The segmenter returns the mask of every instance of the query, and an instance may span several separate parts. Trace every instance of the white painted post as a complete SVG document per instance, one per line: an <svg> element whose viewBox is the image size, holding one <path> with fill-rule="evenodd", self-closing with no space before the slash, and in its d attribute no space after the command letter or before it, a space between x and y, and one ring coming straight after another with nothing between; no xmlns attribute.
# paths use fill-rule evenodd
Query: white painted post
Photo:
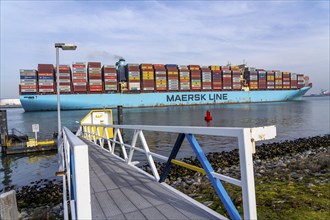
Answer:
<svg viewBox="0 0 330 220"><path fill-rule="evenodd" d="M250 135L250 128L244 128L241 135L238 137L239 149L240 168L241 172L242 193L243 195L243 207L244 219L257 219L256 203L255 190L253 163L252 152L253 148Z"/></svg>
<svg viewBox="0 0 330 220"><path fill-rule="evenodd" d="M73 146L74 160L75 174L74 172L75 177L76 197L77 219L92 219L91 208L90 186L89 165L88 151L88 147L85 143L84 145L77 145Z"/></svg>
<svg viewBox="0 0 330 220"><path fill-rule="evenodd" d="M10 219L18 219L18 212L16 200L16 194L15 190L10 190L12 191L9 191L0 195L0 219L5 219L3 220Z"/></svg>

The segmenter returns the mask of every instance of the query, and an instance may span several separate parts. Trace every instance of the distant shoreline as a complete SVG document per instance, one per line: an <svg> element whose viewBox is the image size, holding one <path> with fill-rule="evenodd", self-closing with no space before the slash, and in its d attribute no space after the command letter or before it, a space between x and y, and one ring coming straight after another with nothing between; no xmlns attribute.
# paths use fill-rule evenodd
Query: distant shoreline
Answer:
<svg viewBox="0 0 330 220"><path fill-rule="evenodd" d="M330 95L330 93L327 92L323 93L316 93L318 94L314 93L306 95L303 95L303 97L329 97Z"/></svg>
<svg viewBox="0 0 330 220"><path fill-rule="evenodd" d="M22 105L0 105L0 108L22 108Z"/></svg>

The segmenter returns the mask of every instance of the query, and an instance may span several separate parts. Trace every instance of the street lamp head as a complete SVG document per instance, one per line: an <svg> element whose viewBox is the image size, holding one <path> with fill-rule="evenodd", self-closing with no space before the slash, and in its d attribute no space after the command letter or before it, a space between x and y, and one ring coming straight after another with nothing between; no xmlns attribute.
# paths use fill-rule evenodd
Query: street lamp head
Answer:
<svg viewBox="0 0 330 220"><path fill-rule="evenodd" d="M75 44L65 43L55 43L55 48L61 48L63 50L76 50L77 46Z"/></svg>

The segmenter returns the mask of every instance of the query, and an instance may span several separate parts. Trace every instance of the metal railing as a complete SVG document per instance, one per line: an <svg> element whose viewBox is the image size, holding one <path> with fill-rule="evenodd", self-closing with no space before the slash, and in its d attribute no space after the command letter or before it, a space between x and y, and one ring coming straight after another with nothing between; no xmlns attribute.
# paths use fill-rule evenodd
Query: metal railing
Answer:
<svg viewBox="0 0 330 220"><path fill-rule="evenodd" d="M57 172L57 175L61 175L63 179L63 196L64 218L65 219L91 219L91 205L90 184L89 167L88 148L87 144L83 142L80 138L73 134L68 128L64 127L62 131L63 137L63 142L58 144L59 166L59 172ZM70 209L70 216L72 217L69 218L69 207Z"/></svg>
<svg viewBox="0 0 330 220"><path fill-rule="evenodd" d="M106 125L82 124L79 130L79 134L85 138L104 148L107 142L108 150L111 154L124 160L127 164L135 166L136 162L132 160L135 150L144 153L147 161L151 169L154 179L160 182L164 181L172 163L182 165L188 168L193 167L175 159L176 156L185 138L187 139L195 154L203 168L195 167L195 171L201 169L206 173L219 197L226 209L232 219L241 219L241 217L222 184L220 180L242 187L243 201L243 209L244 219L257 219L253 162L252 155L255 150L255 141L271 139L276 136L276 127L272 126L252 128L191 127L181 126L157 126L135 125ZM237 179L215 172L194 135L220 136L233 137L238 138L240 167L241 175L241 179ZM145 137L143 131L150 131L172 133L178 133L177 139L169 157L164 156L156 153L151 152L148 145ZM160 176L155 165L154 158L167 161L164 170ZM125 143L121 131L124 129L133 130L134 132L130 143ZM110 139L107 128L114 128L114 137ZM115 154L115 149L119 145L122 158ZM141 142L142 148L136 146L139 138Z"/></svg>

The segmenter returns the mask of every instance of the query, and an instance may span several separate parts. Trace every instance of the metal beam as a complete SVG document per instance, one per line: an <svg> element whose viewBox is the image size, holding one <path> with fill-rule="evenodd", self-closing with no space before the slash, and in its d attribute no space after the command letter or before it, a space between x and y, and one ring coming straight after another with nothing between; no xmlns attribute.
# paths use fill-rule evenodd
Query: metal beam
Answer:
<svg viewBox="0 0 330 220"><path fill-rule="evenodd" d="M219 179L214 178L212 174L214 171L212 167L199 144L195 138L192 134L186 134L187 139L194 151L199 161L205 170L207 175L211 182L218 195L225 207L231 219L241 219L241 217L233 203L227 193L225 189L221 183Z"/></svg>
<svg viewBox="0 0 330 220"><path fill-rule="evenodd" d="M164 182L167 176L171 166L171 162L176 156L184 140L185 136L185 134L184 133L180 133L178 136L173 148L169 157L167 161L163 171L160 177L159 183L160 182Z"/></svg>

